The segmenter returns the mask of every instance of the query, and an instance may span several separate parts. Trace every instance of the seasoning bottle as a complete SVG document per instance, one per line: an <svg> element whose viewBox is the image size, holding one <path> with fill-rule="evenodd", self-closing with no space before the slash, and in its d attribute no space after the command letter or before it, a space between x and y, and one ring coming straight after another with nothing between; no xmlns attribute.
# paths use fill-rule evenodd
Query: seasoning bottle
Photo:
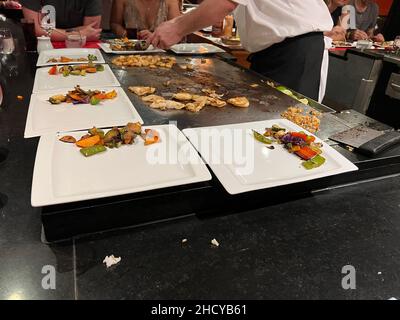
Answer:
<svg viewBox="0 0 400 320"><path fill-rule="evenodd" d="M223 30L223 36L227 38L231 38L233 35L233 31L234 19L232 15L229 15L225 17L224 25Z"/></svg>

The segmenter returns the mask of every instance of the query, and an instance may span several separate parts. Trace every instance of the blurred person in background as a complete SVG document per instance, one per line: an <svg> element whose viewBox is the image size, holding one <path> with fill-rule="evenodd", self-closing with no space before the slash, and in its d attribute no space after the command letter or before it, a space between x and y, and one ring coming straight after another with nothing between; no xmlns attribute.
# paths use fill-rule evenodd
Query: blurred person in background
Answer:
<svg viewBox="0 0 400 320"><path fill-rule="evenodd" d="M377 20L379 15L379 6L372 0L349 0L349 4L355 6L356 16L356 30L350 30L348 33L348 38L351 40L366 40L370 39L376 42L383 42L385 41L384 37L381 33L375 34L377 24Z"/></svg>
<svg viewBox="0 0 400 320"><path fill-rule="evenodd" d="M112 31L119 37L127 37L127 29L136 29L138 33L138 38L143 39L147 39L151 34L161 23L178 17L181 13L180 3L179 0L114 0L113 3L110 23Z"/></svg>
<svg viewBox="0 0 400 320"><path fill-rule="evenodd" d="M327 5L329 10L331 14L332 21L334 25L333 29L329 32L325 32L324 35L331 38L335 41L345 41L346 39L346 30L341 24L342 11L342 7L348 3L348 0L326 0Z"/></svg>
<svg viewBox="0 0 400 320"><path fill-rule="evenodd" d="M26 20L34 20L36 36L42 36L47 34L41 26L40 21L40 13L42 8L46 5L51 5L55 7L56 11L56 30L52 31L51 38L54 41L65 41L69 32L75 31L79 32L82 36L86 36L88 41L94 41L100 39L101 29L102 0L19 0L23 7L23 13Z"/></svg>

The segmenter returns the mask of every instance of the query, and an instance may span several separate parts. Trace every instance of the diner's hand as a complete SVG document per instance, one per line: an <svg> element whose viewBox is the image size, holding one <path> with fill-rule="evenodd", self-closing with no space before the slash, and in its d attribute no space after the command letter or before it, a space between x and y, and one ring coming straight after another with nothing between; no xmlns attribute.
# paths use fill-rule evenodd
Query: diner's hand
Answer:
<svg viewBox="0 0 400 320"><path fill-rule="evenodd" d="M152 35L152 33L148 30L143 30L138 33L138 39L141 40L148 40Z"/></svg>
<svg viewBox="0 0 400 320"><path fill-rule="evenodd" d="M165 49L169 49L173 45L180 42L182 40L183 36L180 31L180 29L174 19L168 21L161 24L147 40L147 42L157 48Z"/></svg>
<svg viewBox="0 0 400 320"><path fill-rule="evenodd" d="M352 40L368 40L369 38L368 34L365 32L361 30L355 30L356 31L352 32L352 35L351 36Z"/></svg>
<svg viewBox="0 0 400 320"><path fill-rule="evenodd" d="M80 33L85 36L86 36L88 42L89 41L94 41L99 40L101 33L102 29L100 28L95 28L95 26L97 23L98 22L94 22L92 23L82 27L80 30Z"/></svg>
<svg viewBox="0 0 400 320"><path fill-rule="evenodd" d="M3 3L4 7L4 8L9 9L20 9L22 7L21 4L16 1L6 1Z"/></svg>
<svg viewBox="0 0 400 320"><path fill-rule="evenodd" d="M373 41L381 43L385 41L385 40L384 36L380 33L378 34L373 37L372 38Z"/></svg>

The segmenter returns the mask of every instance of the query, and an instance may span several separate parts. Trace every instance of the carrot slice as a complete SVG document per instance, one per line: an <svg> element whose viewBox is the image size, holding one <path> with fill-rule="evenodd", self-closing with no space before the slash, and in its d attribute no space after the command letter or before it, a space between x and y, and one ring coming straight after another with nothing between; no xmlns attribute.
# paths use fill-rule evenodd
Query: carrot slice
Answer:
<svg viewBox="0 0 400 320"><path fill-rule="evenodd" d="M100 136L96 135L88 138L82 139L76 142L76 145L81 148L85 148L94 146L99 143L101 139Z"/></svg>

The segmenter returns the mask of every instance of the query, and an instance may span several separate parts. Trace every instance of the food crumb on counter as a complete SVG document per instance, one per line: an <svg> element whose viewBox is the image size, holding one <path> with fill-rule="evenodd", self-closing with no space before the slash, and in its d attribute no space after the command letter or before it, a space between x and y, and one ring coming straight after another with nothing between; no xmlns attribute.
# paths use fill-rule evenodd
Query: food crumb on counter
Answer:
<svg viewBox="0 0 400 320"><path fill-rule="evenodd" d="M216 247L219 247L220 245L218 241L214 238L215 239L211 240L211 244Z"/></svg>
<svg viewBox="0 0 400 320"><path fill-rule="evenodd" d="M111 256L106 256L103 261L103 263L105 263L107 268L109 268L114 265L118 264L121 260L121 257L116 257L113 255L109 255Z"/></svg>

